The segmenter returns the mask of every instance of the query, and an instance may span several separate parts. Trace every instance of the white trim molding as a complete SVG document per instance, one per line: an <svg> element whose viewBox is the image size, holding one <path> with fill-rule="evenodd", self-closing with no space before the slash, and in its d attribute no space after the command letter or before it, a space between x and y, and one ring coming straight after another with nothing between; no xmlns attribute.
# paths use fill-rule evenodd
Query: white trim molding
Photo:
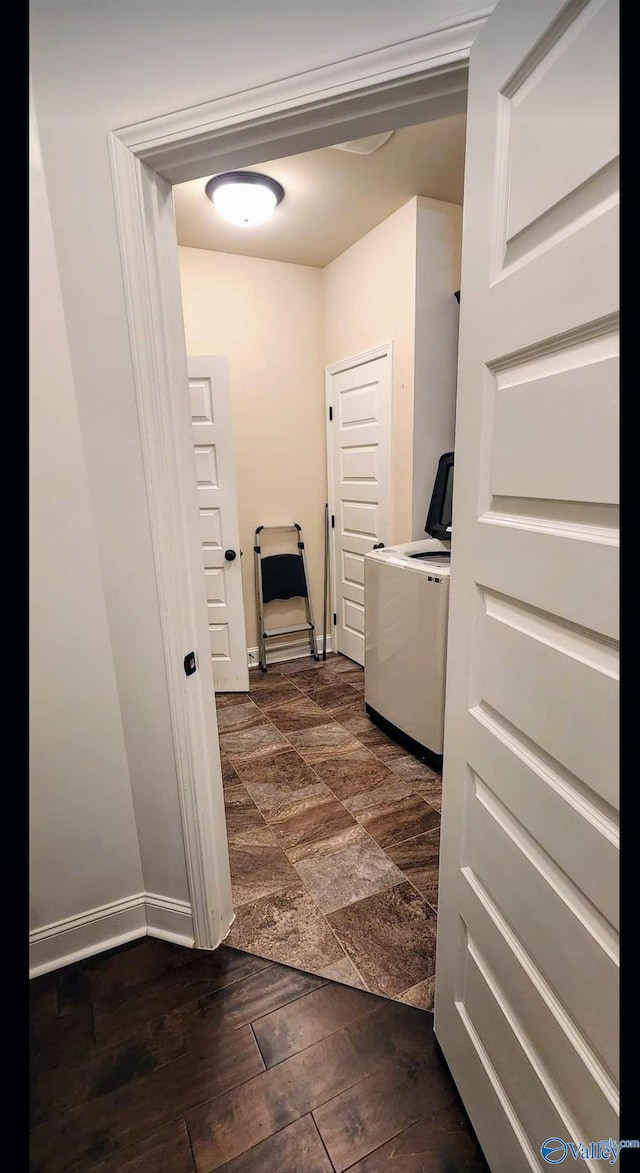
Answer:
<svg viewBox="0 0 640 1173"><path fill-rule="evenodd" d="M29 935L29 974L30 978L61 968L147 935L160 938L188 948L194 947L193 920L189 903L142 892L121 900L112 902L32 931Z"/></svg>
<svg viewBox="0 0 640 1173"><path fill-rule="evenodd" d="M341 360L336 361L326 366L325 371L330 375L332 375L353 369L356 367L382 357L389 357L393 362L393 339L378 346Z"/></svg>
<svg viewBox="0 0 640 1173"><path fill-rule="evenodd" d="M273 156L256 154L262 144L272 151L275 140L274 130L290 141L286 155L313 148L297 145L299 136L307 140L311 130L324 130L325 145L335 141L334 127L347 121L391 111L397 128L403 121L403 107L423 101L427 120L457 112L450 108L444 114L434 102L461 93L463 110L466 105L467 66L470 47L495 6L495 1L418 36L244 91L118 129L117 134L125 146L172 184L203 176L208 170L208 158L219 155L231 145L249 150L255 163ZM423 120L413 111L407 111L406 125ZM227 140L233 129L233 145ZM356 137L358 132L350 131L349 137Z"/></svg>
<svg viewBox="0 0 640 1173"><path fill-rule="evenodd" d="M197 531L198 519L188 401L175 391L187 385L187 367L171 184L369 134L465 111L469 49L494 5L490 4L458 20L426 31L424 35L265 85L134 125L116 128L108 135L122 269L163 640L194 937L197 948L215 948L226 935L233 917L221 774L212 707L213 685ZM186 679L182 660L195 649L199 671Z"/></svg>
<svg viewBox="0 0 640 1173"><path fill-rule="evenodd" d="M145 898L147 925L147 934L191 949L195 945L192 911L188 902L174 900L154 894L146 893Z"/></svg>
<svg viewBox="0 0 640 1173"><path fill-rule="evenodd" d="M228 932L233 915L220 764L215 749L214 687L202 582L198 512L188 400L175 393L175 388L188 385L171 186L152 172L112 136L112 162L141 439L163 639L187 873L196 942L200 948L215 948ZM199 671L187 678L183 666L184 656L195 649Z"/></svg>
<svg viewBox="0 0 640 1173"><path fill-rule="evenodd" d="M29 973L31 978L78 961L90 956L146 935L147 927L143 892L139 894L95 908L77 916L66 918L33 931L29 935Z"/></svg>

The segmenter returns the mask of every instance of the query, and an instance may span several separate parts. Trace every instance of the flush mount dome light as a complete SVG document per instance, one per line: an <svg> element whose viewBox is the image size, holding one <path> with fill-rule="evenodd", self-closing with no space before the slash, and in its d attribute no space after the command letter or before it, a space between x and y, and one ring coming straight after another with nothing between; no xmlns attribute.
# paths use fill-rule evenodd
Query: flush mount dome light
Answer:
<svg viewBox="0 0 640 1173"><path fill-rule="evenodd" d="M252 226L266 221L284 197L284 189L277 181L263 174L247 171L234 171L216 176L209 180L205 190L220 215L233 224L240 226Z"/></svg>

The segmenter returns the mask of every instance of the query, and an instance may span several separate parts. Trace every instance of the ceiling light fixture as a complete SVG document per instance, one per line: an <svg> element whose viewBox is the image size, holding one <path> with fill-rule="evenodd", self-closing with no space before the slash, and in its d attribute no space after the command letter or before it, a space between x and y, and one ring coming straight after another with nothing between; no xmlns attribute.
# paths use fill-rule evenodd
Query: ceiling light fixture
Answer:
<svg viewBox="0 0 640 1173"><path fill-rule="evenodd" d="M265 175L249 171L232 171L213 177L206 185L206 193L221 216L233 224L245 227L256 225L266 221L284 197L284 189L277 181Z"/></svg>

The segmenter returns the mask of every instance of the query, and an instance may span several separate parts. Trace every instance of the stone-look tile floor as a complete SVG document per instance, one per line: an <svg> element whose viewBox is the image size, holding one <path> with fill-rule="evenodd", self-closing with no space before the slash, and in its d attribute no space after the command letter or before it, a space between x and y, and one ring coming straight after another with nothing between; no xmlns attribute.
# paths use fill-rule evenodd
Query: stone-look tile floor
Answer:
<svg viewBox="0 0 640 1173"><path fill-rule="evenodd" d="M429 1010L433 1007L437 906L441 776L390 739L371 722L364 709L364 672L360 666L337 654L325 661L295 660L270 667L266 675L252 668L249 693L218 694L216 698L233 892L236 917L226 945Z"/></svg>

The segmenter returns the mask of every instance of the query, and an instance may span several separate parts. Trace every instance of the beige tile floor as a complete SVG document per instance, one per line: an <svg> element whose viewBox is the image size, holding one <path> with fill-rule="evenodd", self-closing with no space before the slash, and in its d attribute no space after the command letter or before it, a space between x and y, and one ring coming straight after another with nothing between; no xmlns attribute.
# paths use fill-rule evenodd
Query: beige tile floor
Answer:
<svg viewBox="0 0 640 1173"><path fill-rule="evenodd" d="M380 731L369 719L364 708L364 673L360 666L337 654L325 661L295 660L270 667L267 674L251 669L249 693L220 694L216 697L235 915L227 945L427 1009L432 1009L435 964L441 776Z"/></svg>

